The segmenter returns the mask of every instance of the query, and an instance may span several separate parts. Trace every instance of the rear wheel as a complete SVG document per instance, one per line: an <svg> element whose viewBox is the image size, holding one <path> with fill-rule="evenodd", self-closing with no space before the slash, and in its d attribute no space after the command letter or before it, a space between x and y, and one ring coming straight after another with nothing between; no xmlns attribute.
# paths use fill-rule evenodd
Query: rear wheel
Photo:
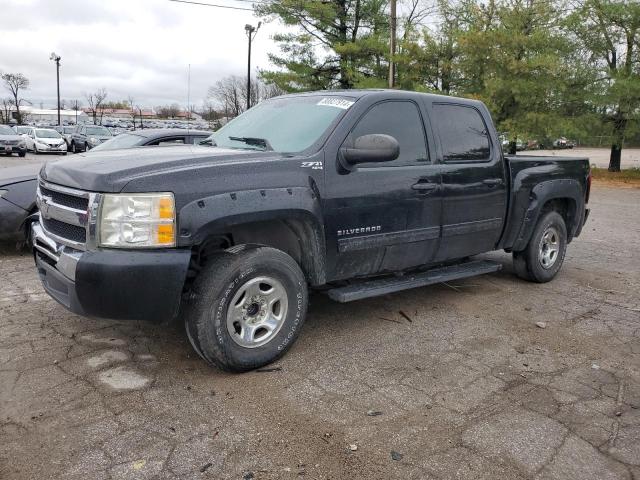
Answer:
<svg viewBox="0 0 640 480"><path fill-rule="evenodd" d="M552 280L558 273L564 260L567 244L567 233L565 221L558 212L551 211L541 217L526 248L518 252L513 252L514 266L516 273L519 277L532 282L543 283Z"/></svg>
<svg viewBox="0 0 640 480"><path fill-rule="evenodd" d="M25 157L26 155L26 151L21 151L18 153L19 157Z"/></svg>
<svg viewBox="0 0 640 480"><path fill-rule="evenodd" d="M194 283L194 298L185 311L185 323L188 336L195 350L209 363L229 371L240 372L255 369L277 360L290 348L299 334L305 319L307 304L307 285L304 275L295 260L282 251L267 247L257 247L234 253L223 253L208 263Z"/></svg>

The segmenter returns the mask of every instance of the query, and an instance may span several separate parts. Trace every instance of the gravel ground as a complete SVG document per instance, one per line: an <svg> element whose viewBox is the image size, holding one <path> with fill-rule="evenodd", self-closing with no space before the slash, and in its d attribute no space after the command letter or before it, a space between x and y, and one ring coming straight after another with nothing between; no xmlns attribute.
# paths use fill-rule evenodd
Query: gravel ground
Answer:
<svg viewBox="0 0 640 480"><path fill-rule="evenodd" d="M500 252L486 256L504 263L502 272L344 305L313 295L307 323L296 346L272 368L241 375L229 375L207 366L192 351L181 327L94 320L73 316L49 298L41 288L30 255L5 246L0 261L0 479L201 479L205 478L260 479L577 479L640 479L640 255L640 189L593 188L592 215L582 237L571 243L564 267L556 281L542 285L525 283L512 275L510 256Z"/></svg>

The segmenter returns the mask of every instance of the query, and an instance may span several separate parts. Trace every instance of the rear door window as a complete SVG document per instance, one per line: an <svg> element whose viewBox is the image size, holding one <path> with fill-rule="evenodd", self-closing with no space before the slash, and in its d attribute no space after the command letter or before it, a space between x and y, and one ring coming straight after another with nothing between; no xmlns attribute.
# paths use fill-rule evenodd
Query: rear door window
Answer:
<svg viewBox="0 0 640 480"><path fill-rule="evenodd" d="M433 122L438 133L442 149L443 161L447 163L463 162L483 162L491 160L491 154L489 133L479 111L473 107L453 104L433 104L434 114Z"/></svg>

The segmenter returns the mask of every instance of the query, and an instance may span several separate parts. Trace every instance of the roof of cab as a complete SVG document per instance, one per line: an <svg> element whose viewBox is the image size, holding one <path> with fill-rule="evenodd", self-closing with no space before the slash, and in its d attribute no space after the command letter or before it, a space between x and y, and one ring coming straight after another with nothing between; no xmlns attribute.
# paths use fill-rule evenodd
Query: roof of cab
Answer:
<svg viewBox="0 0 640 480"><path fill-rule="evenodd" d="M393 89L339 89L335 90L321 90L288 94L276 98L303 96L345 96L354 98L361 98L367 96L384 96L412 98L421 97L425 97L432 101L443 101L470 104L481 104L479 100L458 97L443 95L403 90Z"/></svg>

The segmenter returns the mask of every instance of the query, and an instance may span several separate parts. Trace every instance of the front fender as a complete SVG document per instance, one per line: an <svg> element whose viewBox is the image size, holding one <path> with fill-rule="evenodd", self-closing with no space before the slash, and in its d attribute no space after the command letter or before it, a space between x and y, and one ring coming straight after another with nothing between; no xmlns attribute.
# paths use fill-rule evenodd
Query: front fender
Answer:
<svg viewBox="0 0 640 480"><path fill-rule="evenodd" d="M292 226L298 238L306 240L304 246L312 250L305 252L310 258L309 270L313 272L314 283L324 283L324 262L325 258L323 217L319 198L314 189L306 187L290 187L240 191L232 193L218 194L190 202L178 212L178 246L191 246L201 244L208 236L227 233L229 229L237 225L276 220L290 221L297 220L306 227L299 231Z"/></svg>

